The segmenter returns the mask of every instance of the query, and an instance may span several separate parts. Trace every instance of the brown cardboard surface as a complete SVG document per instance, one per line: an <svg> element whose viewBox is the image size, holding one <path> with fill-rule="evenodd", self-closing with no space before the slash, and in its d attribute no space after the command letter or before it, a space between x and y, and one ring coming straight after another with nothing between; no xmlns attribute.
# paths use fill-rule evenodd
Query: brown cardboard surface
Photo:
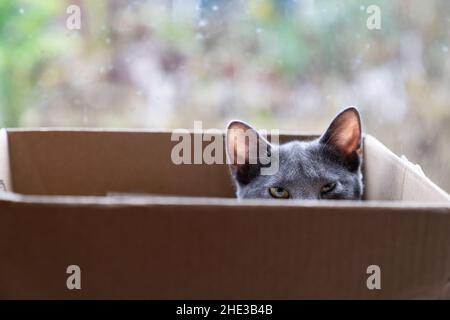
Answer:
<svg viewBox="0 0 450 320"><path fill-rule="evenodd" d="M72 298L233 299L367 298L449 298L450 254L450 221L448 208L405 210L401 208L352 208L344 206L331 206L319 207L305 206L240 204L230 198L223 203L204 205L180 204L116 205L71 205L36 203L10 202L1 216L0 233L1 262L0 267L0 298ZM65 288L65 268L71 264L81 265L82 273L82 291L70 291ZM382 271L381 290L368 290L366 286L366 267L373 264L379 265Z"/></svg>
<svg viewBox="0 0 450 320"><path fill-rule="evenodd" d="M170 160L170 152L174 143L167 132L32 130L9 130L7 139L9 154L9 163L14 193L0 193L0 298L100 298L207 299L392 298L431 298L450 299L450 206L447 194L372 137L365 137L365 157L366 201L347 202L291 201L239 201L233 198L233 188L225 165L174 165ZM66 267L72 264L80 265L82 272L82 290L66 289ZM381 267L381 290L369 290L366 285L367 267L373 264ZM283 135L281 141L299 137L295 135ZM0 157L0 164L6 169L4 157ZM102 196L111 193L126 193L114 196ZM137 196L131 193L148 194Z"/></svg>
<svg viewBox="0 0 450 320"><path fill-rule="evenodd" d="M171 151L176 142L171 142L169 133L134 132L128 131L121 132L55 131L34 132L30 131L13 131L9 133L11 161L13 175L14 191L25 194L68 195L105 195L112 192L150 193L171 195L233 197L233 191L231 182L223 165L174 165L171 160Z"/></svg>

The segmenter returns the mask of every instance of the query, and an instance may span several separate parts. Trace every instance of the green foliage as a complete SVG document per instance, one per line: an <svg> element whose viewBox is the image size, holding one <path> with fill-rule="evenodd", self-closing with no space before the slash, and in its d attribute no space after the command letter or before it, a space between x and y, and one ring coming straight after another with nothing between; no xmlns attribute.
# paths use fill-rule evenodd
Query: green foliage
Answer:
<svg viewBox="0 0 450 320"><path fill-rule="evenodd" d="M1 0L0 6L0 126L19 126L21 114L30 100L31 87L35 84L32 75L34 68L57 53L61 47L56 39L57 35L46 36L45 30L54 22L55 15L63 15L65 10L61 8L62 1L27 1Z"/></svg>

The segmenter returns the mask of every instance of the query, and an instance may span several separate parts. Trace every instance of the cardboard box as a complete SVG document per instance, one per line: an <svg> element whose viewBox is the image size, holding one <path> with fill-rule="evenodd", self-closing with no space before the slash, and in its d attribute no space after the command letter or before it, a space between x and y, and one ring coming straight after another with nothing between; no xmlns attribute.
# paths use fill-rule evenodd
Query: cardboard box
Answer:
<svg viewBox="0 0 450 320"><path fill-rule="evenodd" d="M174 144L169 132L82 130L2 130L0 134L0 182L4 191L0 193L0 298L10 298L217 299L392 298L450 298L450 197L427 178L417 167L396 156L373 137L365 136L365 202L252 200L242 201L234 200L233 187L226 165L174 165L170 157ZM68 265L78 265L81 269L81 290L69 290L66 285ZM368 289L367 282L371 265L379 265L381 289ZM311 137L295 135L281 135L281 141Z"/></svg>

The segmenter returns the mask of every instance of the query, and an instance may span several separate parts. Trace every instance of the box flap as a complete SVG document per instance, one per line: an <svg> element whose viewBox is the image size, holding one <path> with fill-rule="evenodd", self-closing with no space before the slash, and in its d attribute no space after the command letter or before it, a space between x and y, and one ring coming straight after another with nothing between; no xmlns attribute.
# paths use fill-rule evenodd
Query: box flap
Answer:
<svg viewBox="0 0 450 320"><path fill-rule="evenodd" d="M8 134L6 129L0 129L0 192L12 191L11 179L10 164L9 152L8 139Z"/></svg>
<svg viewBox="0 0 450 320"><path fill-rule="evenodd" d="M405 158L401 158L397 156L375 138L366 134L364 141L365 177L365 200L384 200L438 202L450 202L450 196L436 185L415 165L411 163Z"/></svg>

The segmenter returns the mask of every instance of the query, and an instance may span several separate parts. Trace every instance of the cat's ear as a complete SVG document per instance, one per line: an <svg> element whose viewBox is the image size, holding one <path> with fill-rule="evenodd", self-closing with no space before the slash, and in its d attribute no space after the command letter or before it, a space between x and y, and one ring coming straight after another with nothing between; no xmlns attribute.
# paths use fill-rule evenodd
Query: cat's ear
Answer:
<svg viewBox="0 0 450 320"><path fill-rule="evenodd" d="M271 148L271 144L251 126L241 121L232 121L227 125L226 141L227 155L229 160L229 164L232 172L237 181L242 184L247 184L254 178L260 174L260 168L262 163L267 165L267 161L270 156Z"/></svg>
<svg viewBox="0 0 450 320"><path fill-rule="evenodd" d="M325 133L320 137L320 143L327 145L337 151L349 165L359 165L359 157L362 153L362 131L359 111L354 107L349 107L338 114L331 123Z"/></svg>

